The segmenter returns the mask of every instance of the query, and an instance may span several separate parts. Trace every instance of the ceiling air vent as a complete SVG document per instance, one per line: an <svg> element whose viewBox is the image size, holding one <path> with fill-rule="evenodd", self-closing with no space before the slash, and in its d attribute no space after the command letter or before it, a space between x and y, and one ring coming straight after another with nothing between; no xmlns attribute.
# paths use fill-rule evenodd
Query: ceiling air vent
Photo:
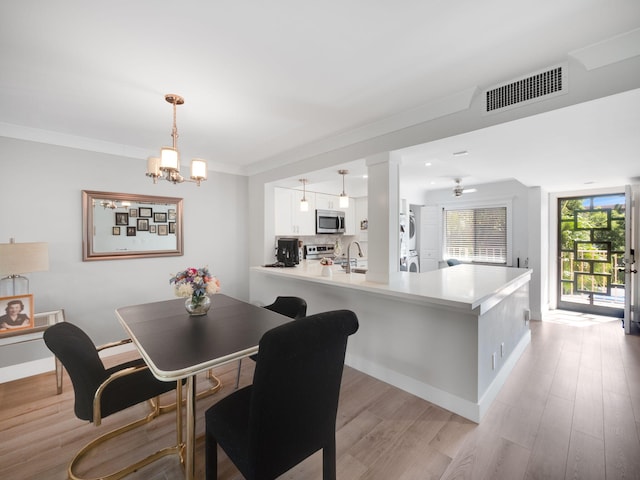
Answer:
<svg viewBox="0 0 640 480"><path fill-rule="evenodd" d="M493 113L535 102L545 100L554 96L565 94L567 92L566 71L566 65L559 65L554 67L493 87L485 92L486 102L486 113Z"/></svg>

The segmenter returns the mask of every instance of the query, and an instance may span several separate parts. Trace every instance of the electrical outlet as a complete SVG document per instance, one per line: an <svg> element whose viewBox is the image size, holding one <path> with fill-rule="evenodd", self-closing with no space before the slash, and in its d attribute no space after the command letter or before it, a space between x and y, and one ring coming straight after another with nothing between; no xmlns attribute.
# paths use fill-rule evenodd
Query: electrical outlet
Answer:
<svg viewBox="0 0 640 480"><path fill-rule="evenodd" d="M505 345L503 341L500 346L500 356L503 357L504 355L504 347Z"/></svg>
<svg viewBox="0 0 640 480"><path fill-rule="evenodd" d="M492 355L492 370L495 370L496 366L496 355L495 351Z"/></svg>

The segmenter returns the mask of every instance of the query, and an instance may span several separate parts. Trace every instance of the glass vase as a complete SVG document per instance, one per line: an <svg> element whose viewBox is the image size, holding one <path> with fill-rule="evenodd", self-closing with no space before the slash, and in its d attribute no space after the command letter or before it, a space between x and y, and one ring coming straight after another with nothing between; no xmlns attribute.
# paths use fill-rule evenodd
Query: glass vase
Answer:
<svg viewBox="0 0 640 480"><path fill-rule="evenodd" d="M190 297L185 300L185 307L190 316L195 316L206 315L211 305L211 299L207 295L199 296L193 296Z"/></svg>

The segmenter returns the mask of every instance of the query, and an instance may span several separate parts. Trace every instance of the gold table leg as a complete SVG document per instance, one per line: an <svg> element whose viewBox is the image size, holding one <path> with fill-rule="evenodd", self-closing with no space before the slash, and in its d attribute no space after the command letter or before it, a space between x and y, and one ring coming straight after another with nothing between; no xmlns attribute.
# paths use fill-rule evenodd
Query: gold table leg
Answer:
<svg viewBox="0 0 640 480"><path fill-rule="evenodd" d="M195 445L196 441L195 428L195 416L196 388L195 375L188 377L186 381L187 392L186 425L186 448L185 471L185 476L186 480L193 480L195 475Z"/></svg>

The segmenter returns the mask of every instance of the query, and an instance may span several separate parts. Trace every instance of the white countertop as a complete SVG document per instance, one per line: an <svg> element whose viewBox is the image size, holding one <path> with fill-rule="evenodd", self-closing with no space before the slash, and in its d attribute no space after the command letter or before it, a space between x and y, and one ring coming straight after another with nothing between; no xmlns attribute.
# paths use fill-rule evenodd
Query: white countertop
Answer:
<svg viewBox="0 0 640 480"><path fill-rule="evenodd" d="M462 265L421 273L399 272L392 282L385 284L366 281L366 274L347 273L339 266L331 266L332 273L330 277L322 276L322 267L318 261L302 261L300 265L288 268L252 267L251 270L271 275L293 278L338 287L343 287L402 298L415 303L433 304L482 314L491 308L503 298L530 281L532 271L528 269L480 265Z"/></svg>

